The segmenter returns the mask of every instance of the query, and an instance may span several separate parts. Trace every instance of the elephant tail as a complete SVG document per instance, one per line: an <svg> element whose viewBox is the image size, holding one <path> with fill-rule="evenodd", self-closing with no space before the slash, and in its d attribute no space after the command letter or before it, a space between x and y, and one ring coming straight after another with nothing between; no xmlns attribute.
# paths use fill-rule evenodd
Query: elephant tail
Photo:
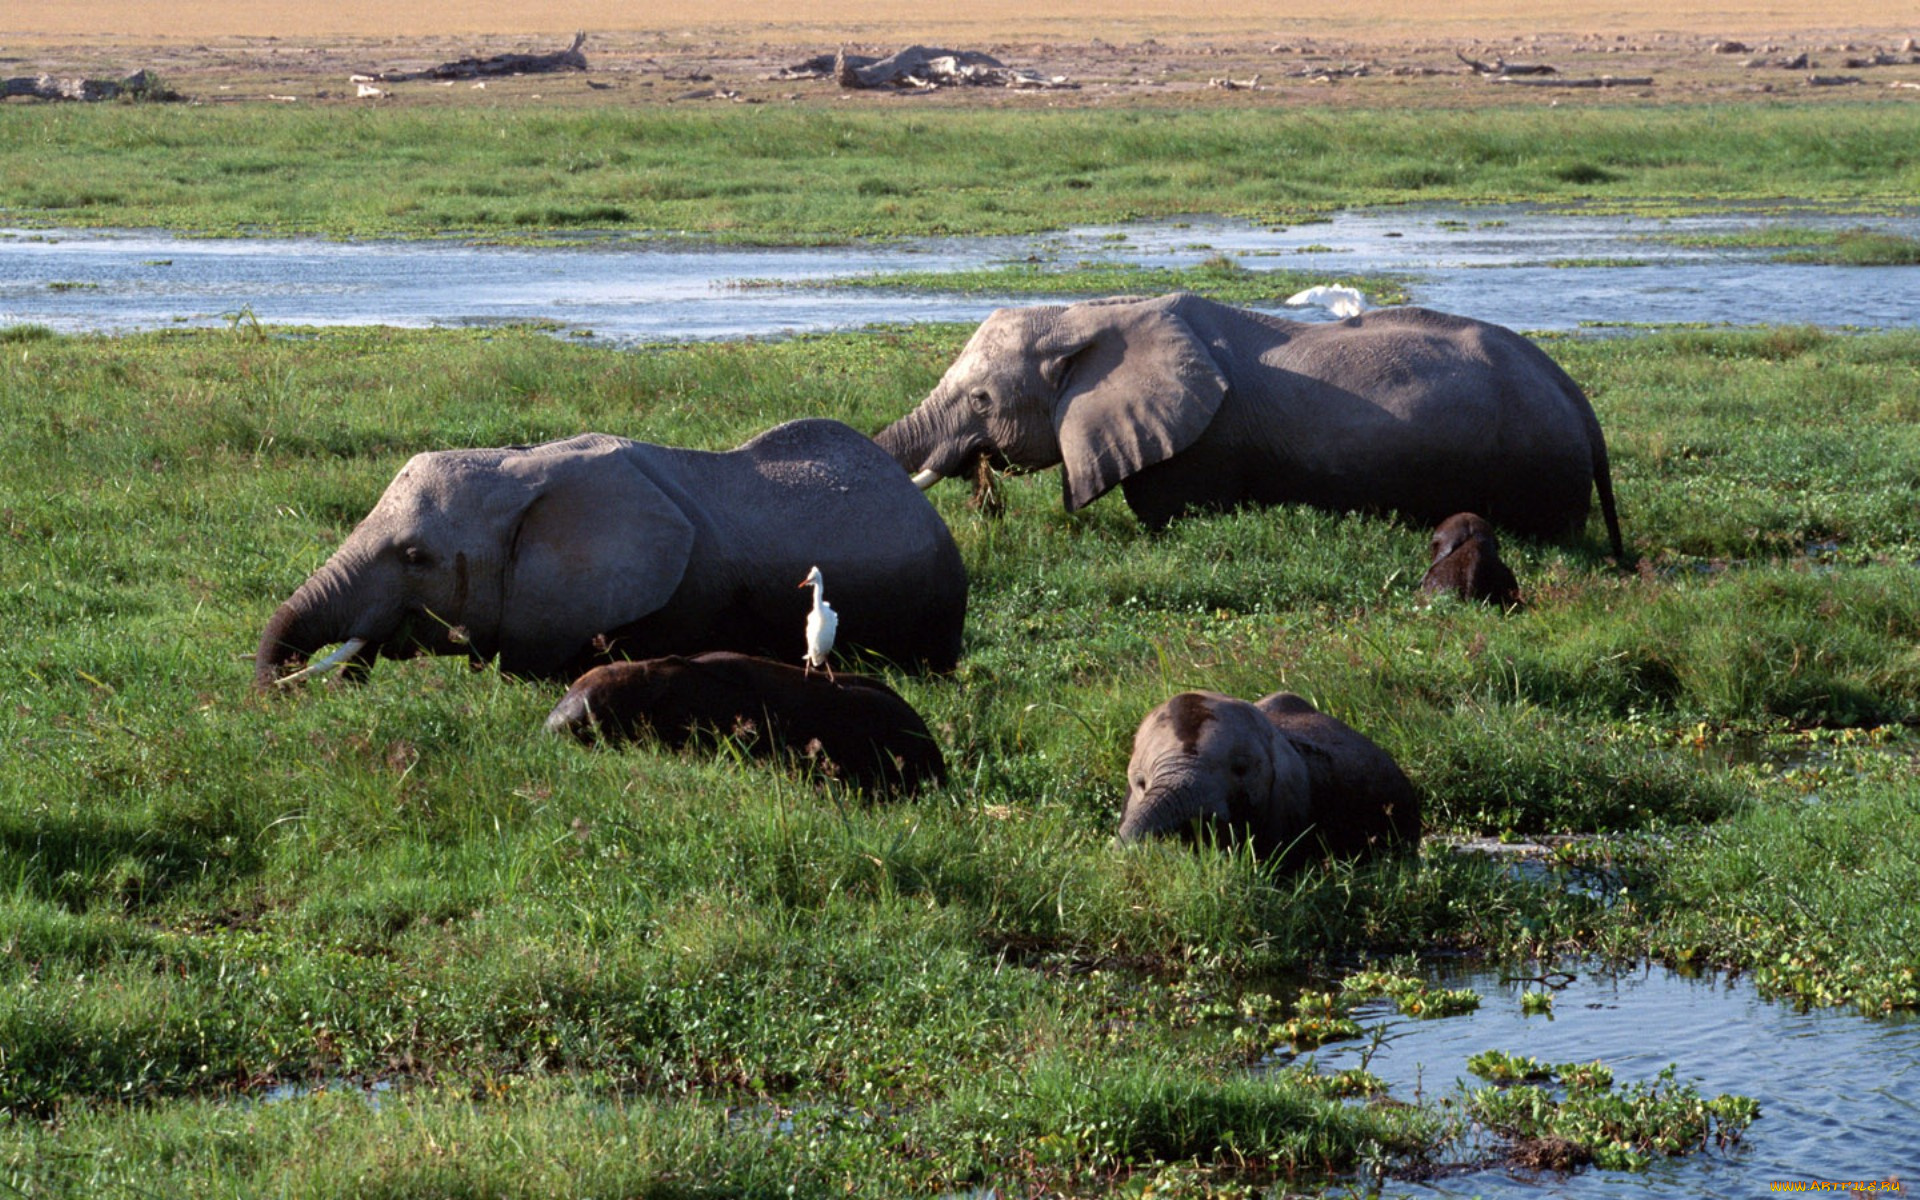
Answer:
<svg viewBox="0 0 1920 1200"><path fill-rule="evenodd" d="M1618 519L1610 472L1610 462L1604 439L1600 434L1596 420L1593 432L1593 467L1594 481L1614 558L1623 564L1625 559L1623 542Z"/></svg>

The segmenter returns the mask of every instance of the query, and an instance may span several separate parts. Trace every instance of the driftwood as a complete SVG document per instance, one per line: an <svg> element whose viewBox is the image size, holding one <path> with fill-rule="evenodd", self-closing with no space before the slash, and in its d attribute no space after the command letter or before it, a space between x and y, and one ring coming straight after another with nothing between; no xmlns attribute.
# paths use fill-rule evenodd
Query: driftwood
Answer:
<svg viewBox="0 0 1920 1200"><path fill-rule="evenodd" d="M947 86L983 86L1017 88L1075 88L1064 76L1043 76L1034 72L1008 67L990 55L974 51L959 51L915 45L883 58L840 51L833 55L821 54L789 67L771 78L778 80L834 79L841 87L852 89L888 88L926 90Z"/></svg>
<svg viewBox="0 0 1920 1200"><path fill-rule="evenodd" d="M422 79L469 79L483 77L589 70L582 49L587 35L581 30L567 50L546 54L505 54L482 58L467 58L448 62L417 72L384 72L371 77L384 83Z"/></svg>
<svg viewBox="0 0 1920 1200"><path fill-rule="evenodd" d="M1558 68L1545 64L1508 63L1497 57L1491 65L1468 57L1456 49L1456 57L1477 74L1484 76L1499 77L1554 75L1558 73Z"/></svg>
<svg viewBox="0 0 1920 1200"><path fill-rule="evenodd" d="M1518 78L1503 76L1490 78L1489 83L1517 86L1526 86L1560 88L1599 88L1651 86L1654 82L1653 77L1622 77L1604 76L1589 78Z"/></svg>
<svg viewBox="0 0 1920 1200"><path fill-rule="evenodd" d="M124 97L152 101L175 101L181 98L178 93L166 88L149 71L141 70L119 81L45 75L8 78L0 82L0 98L26 96L55 101L99 101Z"/></svg>
<svg viewBox="0 0 1920 1200"><path fill-rule="evenodd" d="M1806 78L1806 86L1823 87L1859 85L1865 81L1858 76L1827 76L1812 74Z"/></svg>

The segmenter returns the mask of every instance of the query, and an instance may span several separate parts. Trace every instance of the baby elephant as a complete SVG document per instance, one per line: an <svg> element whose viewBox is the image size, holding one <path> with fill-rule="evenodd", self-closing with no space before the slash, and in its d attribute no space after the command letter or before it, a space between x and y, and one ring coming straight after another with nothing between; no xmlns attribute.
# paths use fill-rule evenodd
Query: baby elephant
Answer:
<svg viewBox="0 0 1920 1200"><path fill-rule="evenodd" d="M1431 564L1420 585L1422 592L1452 593L1463 599L1490 601L1507 608L1520 603L1518 584L1513 572L1499 557L1497 541L1490 523L1476 513L1463 512L1452 515L1437 526L1430 541Z"/></svg>
<svg viewBox="0 0 1920 1200"><path fill-rule="evenodd" d="M944 760L923 719L906 701L881 681L842 673L833 680L781 662L729 652L710 652L687 657L673 656L600 665L580 676L547 717L548 732L569 732L582 741L624 741L650 735L677 749L691 741L733 736L752 754L810 760L822 773L871 790L915 791L925 783L940 784L947 778Z"/></svg>
<svg viewBox="0 0 1920 1200"><path fill-rule="evenodd" d="M1277 692L1254 704L1213 692L1185 692L1149 712L1137 730L1129 770L1128 797L1117 839L1124 842L1160 834L1248 843L1263 860L1277 857L1289 868L1326 856L1366 857L1395 848L1417 846L1420 836L1420 798L1394 760L1366 737L1291 692Z"/></svg>

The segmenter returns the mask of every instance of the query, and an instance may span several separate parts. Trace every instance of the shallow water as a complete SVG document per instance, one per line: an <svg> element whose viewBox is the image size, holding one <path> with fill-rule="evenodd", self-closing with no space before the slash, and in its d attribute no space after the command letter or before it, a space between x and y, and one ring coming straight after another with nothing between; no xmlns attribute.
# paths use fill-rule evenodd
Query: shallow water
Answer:
<svg viewBox="0 0 1920 1200"><path fill-rule="evenodd" d="M1068 265L1085 260L1186 267L1223 252L1249 268L1308 269L1329 282L1364 273L1405 276L1413 302L1529 330L1669 322L1906 326L1920 310L1920 268L1793 265L1769 261L1770 252L1676 246L1659 237L1772 228L1866 228L1920 237L1920 215L1869 217L1802 212L1720 213L1668 218L1567 215L1510 207L1356 212L1286 229L1211 219L1083 229L1033 238L967 238L792 250L622 240L533 249L436 242L329 242L316 239L193 239L151 233L0 230L0 326L37 322L63 332L115 332L255 320L269 324L437 326L538 322L619 342L768 336L903 322L977 320L999 305L1034 299L809 288L803 282L836 275L964 269L1032 259ZM1636 265L1573 265L1600 259L1632 259ZM1320 310L1289 310L1304 320L1331 319ZM778 281L781 287L740 287L746 280Z"/></svg>
<svg viewBox="0 0 1920 1200"><path fill-rule="evenodd" d="M382 1098L393 1091L394 1085L391 1080L362 1081L350 1078L333 1078L319 1081L294 1081L278 1083L262 1090L253 1099L260 1104L275 1104L304 1098L321 1092L332 1092L357 1096L370 1106L378 1110Z"/></svg>
<svg viewBox="0 0 1920 1200"><path fill-rule="evenodd" d="M1366 1005L1354 1015L1363 1028L1385 1023L1390 1040L1366 1064L1402 1100L1451 1094L1458 1080L1476 1088L1489 1085L1466 1071L1468 1057L1495 1048L1555 1063L1600 1060L1615 1070L1615 1086L1654 1079L1669 1063L1706 1098L1729 1091L1758 1099L1762 1114L1736 1146L1655 1161L1645 1173L1584 1169L1563 1178L1488 1167L1421 1184L1389 1182L1383 1194L1404 1197L1580 1198L1765 1195L1772 1180L1920 1180L1920 1020L1869 1020L1845 1011L1795 1012L1789 1007L1760 1000L1747 982L1688 978L1658 968L1618 975L1580 969L1574 982L1555 994L1553 1016L1522 1016L1519 983L1505 984L1496 972L1475 972L1441 980L1446 987L1471 987L1483 996L1475 1013L1425 1021L1399 1017L1387 1001ZM1326 1072L1359 1065L1368 1043L1349 1041L1310 1052Z"/></svg>

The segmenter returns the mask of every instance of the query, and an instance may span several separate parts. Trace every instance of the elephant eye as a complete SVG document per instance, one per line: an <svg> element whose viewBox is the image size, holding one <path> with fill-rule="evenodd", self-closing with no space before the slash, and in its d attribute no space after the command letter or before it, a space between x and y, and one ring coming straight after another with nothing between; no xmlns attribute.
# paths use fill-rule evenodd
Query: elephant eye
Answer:
<svg viewBox="0 0 1920 1200"><path fill-rule="evenodd" d="M403 561L409 566L422 567L429 565L431 560L429 555L423 550L416 546L408 546L402 552Z"/></svg>
<svg viewBox="0 0 1920 1200"><path fill-rule="evenodd" d="M977 389L969 393L968 399L970 404L975 411L985 413L991 406L991 396L985 389Z"/></svg>

